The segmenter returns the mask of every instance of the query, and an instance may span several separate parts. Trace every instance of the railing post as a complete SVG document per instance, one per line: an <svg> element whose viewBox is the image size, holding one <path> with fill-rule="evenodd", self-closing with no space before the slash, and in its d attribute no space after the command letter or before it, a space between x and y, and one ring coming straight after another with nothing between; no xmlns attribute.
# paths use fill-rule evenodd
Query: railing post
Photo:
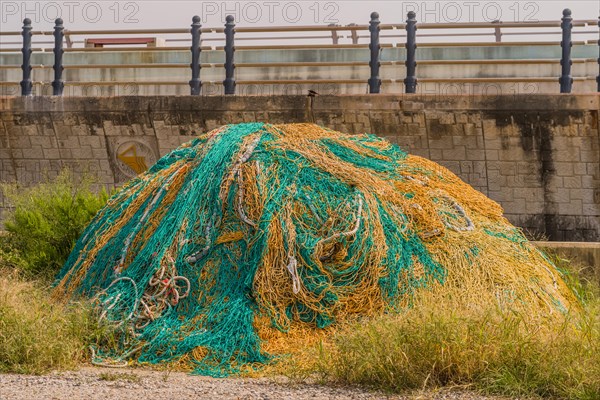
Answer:
<svg viewBox="0 0 600 400"><path fill-rule="evenodd" d="M339 36L337 30L333 29L331 30L332 40L332 44L337 45L339 42ZM334 27L339 26L339 25L332 23L327 26L331 27Z"/></svg>
<svg viewBox="0 0 600 400"><path fill-rule="evenodd" d="M63 64L63 56L64 52L63 47L64 32L63 21L60 17L55 20L54 34L55 42L53 53L54 51L54 80L52 83L53 91L53 95L57 96L61 96L63 94L64 84L62 80L62 74L64 69Z"/></svg>
<svg viewBox="0 0 600 400"><path fill-rule="evenodd" d="M28 96L32 94L33 84L32 85L31 74L32 69L31 64L31 57L32 51L31 47L32 37L32 30L31 21L29 18L25 18L23 22L22 33L23 40L22 57L23 62L21 68L22 68L23 78L20 83L22 90L22 96Z"/></svg>
<svg viewBox="0 0 600 400"><path fill-rule="evenodd" d="M234 76L234 72L235 68L234 59L235 46L234 43L235 27L234 18L231 14L226 17L225 32L226 39L225 46L225 67L226 77L223 82L224 86L224 91L226 95L235 94L235 90L236 84Z"/></svg>
<svg viewBox="0 0 600 400"><path fill-rule="evenodd" d="M369 93L373 94L376 93L380 93L381 81L379 77L380 62L379 61L380 46L379 39L379 24L380 24L378 12L372 12L369 29L370 33L370 42L369 46L370 50L370 67L371 75L368 82L369 86Z"/></svg>
<svg viewBox="0 0 600 400"><path fill-rule="evenodd" d="M561 43L562 51L561 63L562 69L561 76L559 79L561 93L571 93L573 80L571 74L571 67L572 63L571 56L571 51L572 43L571 38L572 24L571 9L564 9L561 26L562 32L562 39Z"/></svg>
<svg viewBox="0 0 600 400"><path fill-rule="evenodd" d="M358 44L359 39L357 30L353 29L352 28L351 33L352 44ZM355 23L351 23L346 26L351 27L357 26L357 24Z"/></svg>
<svg viewBox="0 0 600 400"><path fill-rule="evenodd" d="M405 63L406 67L406 77L404 81L406 93L416 93L417 80L416 77L416 47L417 49L416 40L416 29L417 31L416 22L417 24L415 12L411 11L407 13L406 29L407 33L406 52L406 59Z"/></svg>
<svg viewBox="0 0 600 400"><path fill-rule="evenodd" d="M598 41L599 57L597 60L599 69L599 73L596 79L597 83L597 91L600 92L600 38ZM600 17L599 15L598 22L598 26L600 29Z"/></svg>
<svg viewBox="0 0 600 400"><path fill-rule="evenodd" d="M192 78L189 82L191 90L191 95L200 95L201 89L202 84L200 78L200 71L201 67L200 63L201 43L201 25L199 16L193 16L193 22L191 26L192 42L191 50L192 56L191 68L192 72Z"/></svg>
<svg viewBox="0 0 600 400"><path fill-rule="evenodd" d="M499 44L502 40L502 35L501 28L498 26L494 28L495 41ZM503 23L499 20L495 20L491 22L494 24L499 24Z"/></svg>

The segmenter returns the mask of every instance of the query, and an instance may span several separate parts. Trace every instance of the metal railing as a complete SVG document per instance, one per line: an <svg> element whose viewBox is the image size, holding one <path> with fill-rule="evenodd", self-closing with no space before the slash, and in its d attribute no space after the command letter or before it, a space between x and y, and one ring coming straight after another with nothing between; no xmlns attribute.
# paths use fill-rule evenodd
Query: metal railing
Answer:
<svg viewBox="0 0 600 400"><path fill-rule="evenodd" d="M20 43L3 41L5 36L22 36L22 65L0 65L0 69L21 68L23 75L20 83L22 96L32 95L32 70L48 68L42 65L32 65L31 57L34 52L45 52L48 47L34 47L34 37L54 36L54 42L42 41L35 44L53 44L54 66L53 95L62 95L65 85L74 85L91 82L64 82L63 74L64 69L107 68L191 68L190 93L194 96L202 93L201 69L205 67L215 67L215 63L200 63L201 51L212 50L224 51L225 55L223 87L226 95L236 94L236 84L292 83L337 83L352 84L367 83L370 93L380 93L382 83L395 81L380 78L379 74L381 65L394 65L403 63L406 67L406 75L403 81L406 93L415 93L417 86L417 40L425 39L418 47L485 46L513 46L517 45L562 46L562 56L560 60L423 60L418 64L427 65L451 63L477 64L561 63L561 75L555 78L539 77L510 78L498 77L470 78L457 78L463 82L502 82L507 81L536 82L558 81L561 93L571 93L573 80L582 80L582 76L573 78L571 71L572 64L586 61L570 58L573 45L596 44L591 40L572 41L574 28L582 28L577 35L598 34L590 28L600 26L600 20L573 20L569 9L564 9L561 21L520 22L436 23L418 23L415 12L408 13L406 22L397 24L381 24L378 13L373 12L369 25L357 25L236 27L233 16L228 16L224 28L205 28L201 26L199 17L195 15L190 29L78 30L70 31L64 28L62 19L57 19L53 32L34 31L30 19L25 19L21 32L0 32L3 46L0 52L14 52L18 49L5 46ZM369 49L370 61L314 62L234 63L235 50L300 49ZM368 65L370 69L369 79L273 80L235 80L235 68L316 66L326 67L363 66ZM63 65L63 53L76 52L139 51L191 51L191 64L111 64ZM187 39L180 37L165 40L169 43L191 42L191 46L138 47L77 47L85 41L72 40L74 37L104 35L163 35L187 35ZM562 34L562 40L524 41L502 41L502 36L517 35L541 35ZM492 36L494 41L454 42L426 41L433 37ZM400 47L406 47L406 60L384 61L380 59L382 49ZM136 80L135 84L147 85L184 85L183 81L157 81L141 82ZM489 30L489 32L425 33L420 32L457 30ZM271 44L260 44L235 45L238 40L267 41ZM421 78L422 82L448 81L456 78ZM269 37L254 36L238 37L237 34L269 34ZM598 60L599 71L596 81L600 93L600 56ZM534 31L540 28L560 28L560 31ZM208 41L221 41L223 45L207 46ZM124 82L92 82L100 86ZM287 44L272 44L279 40L288 40ZM369 38L368 43L359 43L363 38ZM322 33L306 37L305 33ZM326 38L332 43L319 43ZM290 35L271 35L274 33L286 33ZM364 31L368 31L370 35L360 35ZM18 82L0 82L4 85ZM349 39L352 43L339 43ZM509 30L518 29L518 33ZM324 36L323 31L331 35ZM597 43L600 50L600 39Z"/></svg>

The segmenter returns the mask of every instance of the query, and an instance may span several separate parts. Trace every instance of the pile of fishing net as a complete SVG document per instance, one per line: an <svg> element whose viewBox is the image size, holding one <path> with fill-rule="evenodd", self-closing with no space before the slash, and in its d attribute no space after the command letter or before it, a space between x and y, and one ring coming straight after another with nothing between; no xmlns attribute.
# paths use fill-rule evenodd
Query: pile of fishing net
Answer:
<svg viewBox="0 0 600 400"><path fill-rule="evenodd" d="M240 366L266 363L273 358L267 347L275 332L289 332L278 336L282 354L294 339L295 327L304 326L303 336L357 317L368 317L401 310L423 291L454 289L475 305L484 293L494 295L500 307L513 307L529 313L565 313L578 303L552 263L503 217L501 207L434 162L407 154L398 147L374 135L348 135L311 124L274 125L251 123L225 126L202 135L161 158L150 170L131 181L114 195L86 229L58 277L55 294L63 298L93 297L101 317L122 333L118 351L95 347L94 359L98 363L117 363L133 359L151 364L185 359L198 373L221 376L239 370Z"/></svg>

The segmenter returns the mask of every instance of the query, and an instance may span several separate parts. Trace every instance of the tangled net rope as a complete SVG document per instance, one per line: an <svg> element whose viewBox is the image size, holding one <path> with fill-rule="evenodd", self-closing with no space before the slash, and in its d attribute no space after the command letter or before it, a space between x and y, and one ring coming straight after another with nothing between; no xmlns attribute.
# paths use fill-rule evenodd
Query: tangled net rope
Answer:
<svg viewBox="0 0 600 400"><path fill-rule="evenodd" d="M293 341L295 326L309 327L308 333L357 316L371 316L408 307L420 291L458 287L468 300L476 304L482 291L493 292L501 306L519 308L532 313L561 313L578 303L554 266L523 237L502 215L502 208L436 163L404 153L400 148L372 135L347 135L311 124L274 125L251 123L225 126L205 134L164 156L150 170L134 179L114 195L86 229L58 277L54 295L64 298L83 295L93 297L102 318L123 332L121 350L93 349L96 364L120 366L129 359L151 363L187 359L198 373L221 376L237 371L242 366L268 362L272 356L265 348L271 331L286 332ZM285 344L277 351L286 352Z"/></svg>

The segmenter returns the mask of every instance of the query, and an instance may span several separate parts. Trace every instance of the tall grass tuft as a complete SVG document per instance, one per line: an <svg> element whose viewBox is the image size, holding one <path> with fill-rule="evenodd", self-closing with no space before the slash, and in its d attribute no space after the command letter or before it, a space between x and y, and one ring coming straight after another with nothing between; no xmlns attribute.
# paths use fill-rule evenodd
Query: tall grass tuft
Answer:
<svg viewBox="0 0 600 400"><path fill-rule="evenodd" d="M6 235L0 238L0 266L17 267L32 277L50 280L62 267L80 234L100 208L106 203L108 196L105 190L97 194L91 190L93 180L87 176L79 180L66 168L55 178L29 188L22 188L15 184L1 184L0 188L13 208L5 222Z"/></svg>
<svg viewBox="0 0 600 400"><path fill-rule="evenodd" d="M88 345L110 336L110 331L98 324L98 318L87 304L75 303L69 305L61 304L51 300L47 289L34 282L23 280L16 271L0 270L0 372L39 374L52 370L74 368L89 356Z"/></svg>
<svg viewBox="0 0 600 400"><path fill-rule="evenodd" d="M509 310L503 310L484 294L480 304L460 304L450 296L440 299L433 295L424 297L405 313L385 316L369 321L356 322L338 332L329 344L321 347L319 358L314 368L327 380L333 380L341 383L358 384L396 392L457 385L466 386L487 394L590 400L600 398L600 301L588 290L585 297L588 301L582 313L563 316L549 310L546 316L521 315Z"/></svg>

